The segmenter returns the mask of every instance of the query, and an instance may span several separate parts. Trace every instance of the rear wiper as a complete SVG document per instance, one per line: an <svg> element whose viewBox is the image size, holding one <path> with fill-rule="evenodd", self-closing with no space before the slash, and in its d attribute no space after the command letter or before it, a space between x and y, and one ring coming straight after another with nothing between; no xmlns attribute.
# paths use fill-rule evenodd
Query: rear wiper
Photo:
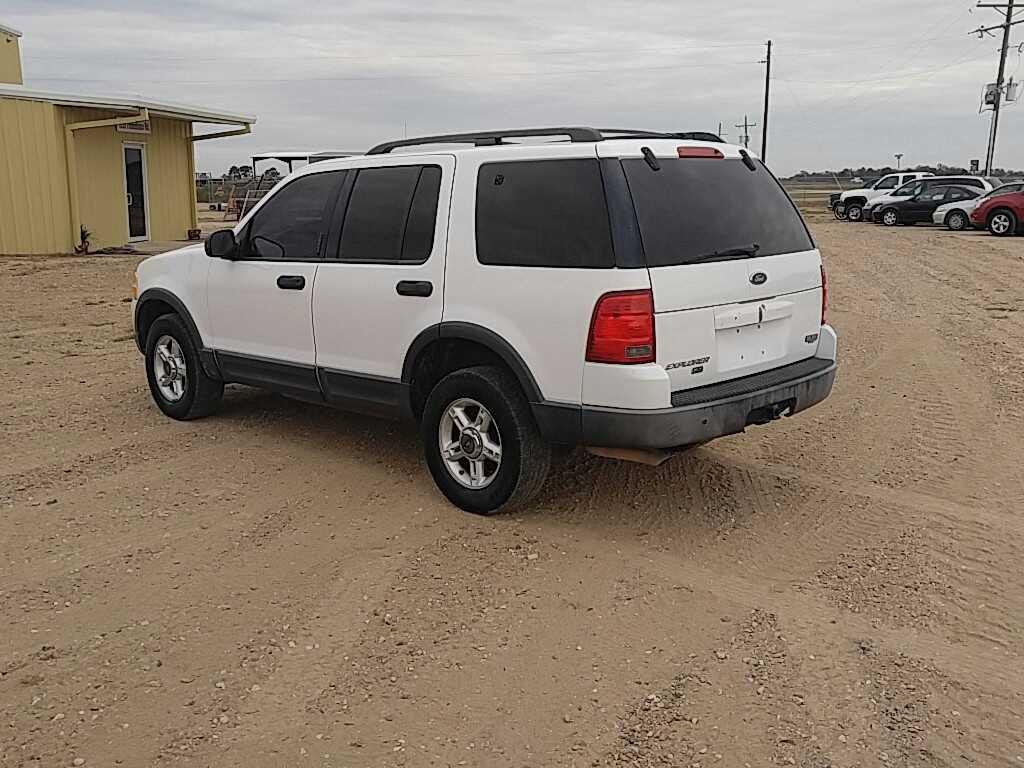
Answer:
<svg viewBox="0 0 1024 768"><path fill-rule="evenodd" d="M711 261L719 259L724 260L739 257L751 257L756 256L760 249L759 243L752 243L750 245L721 250L717 250L713 252L701 255L692 259L691 263L703 261Z"/></svg>

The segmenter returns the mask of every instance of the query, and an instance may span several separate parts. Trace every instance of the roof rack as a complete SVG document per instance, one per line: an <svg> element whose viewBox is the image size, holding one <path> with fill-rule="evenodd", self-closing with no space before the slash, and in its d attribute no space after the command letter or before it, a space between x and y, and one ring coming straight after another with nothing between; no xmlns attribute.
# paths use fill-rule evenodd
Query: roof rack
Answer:
<svg viewBox="0 0 1024 768"><path fill-rule="evenodd" d="M506 138L549 136L567 136L571 142L588 142L601 141L603 137L600 131L585 127L558 127L554 128L539 128L500 130L430 136L384 142L373 147L366 153L369 155L389 153L396 148L434 144L472 143L476 146L494 146L503 144Z"/></svg>
<svg viewBox="0 0 1024 768"><path fill-rule="evenodd" d="M688 132L663 132L635 129L609 128L596 129L587 127L556 127L500 130L410 138L381 143L368 150L367 155L386 154L397 148L437 144L472 144L476 146L495 146L505 144L504 139L511 138L553 136L567 136L570 142L595 142L610 138L620 139L631 138L654 138L696 140L723 143L723 139L713 133L700 131Z"/></svg>
<svg viewBox="0 0 1024 768"><path fill-rule="evenodd" d="M678 132L662 132L645 130L609 128L603 128L598 131L607 138L625 139L630 138L636 139L643 138L659 138L693 140L721 143L725 143L723 139L714 133L702 131Z"/></svg>

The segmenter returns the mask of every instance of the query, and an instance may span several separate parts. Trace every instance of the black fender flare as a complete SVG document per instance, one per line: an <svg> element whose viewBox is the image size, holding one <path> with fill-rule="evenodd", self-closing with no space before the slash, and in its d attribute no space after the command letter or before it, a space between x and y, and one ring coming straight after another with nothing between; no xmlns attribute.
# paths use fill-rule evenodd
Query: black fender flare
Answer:
<svg viewBox="0 0 1024 768"><path fill-rule="evenodd" d="M205 372L213 378L220 379L221 375L214 355L206 346L194 320L184 303L174 294L164 288L149 288L142 292L137 300L133 316L134 333L136 344L140 351L144 353L145 340L141 335L141 330L138 324L139 313L146 303L158 300L172 307L177 314L181 317L199 354Z"/></svg>
<svg viewBox="0 0 1024 768"><path fill-rule="evenodd" d="M529 402L534 403L543 403L543 395L529 367L511 344L500 335L482 326L467 322L451 321L437 324L429 327L420 332L409 346L403 364L401 381L407 385L411 385L416 363L421 353L432 343L440 339L461 339L478 343L489 349L505 362L518 380Z"/></svg>

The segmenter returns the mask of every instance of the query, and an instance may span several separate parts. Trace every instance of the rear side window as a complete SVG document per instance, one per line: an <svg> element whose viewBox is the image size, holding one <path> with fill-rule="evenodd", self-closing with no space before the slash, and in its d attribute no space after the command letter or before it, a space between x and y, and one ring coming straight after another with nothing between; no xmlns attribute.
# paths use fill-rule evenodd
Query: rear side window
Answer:
<svg viewBox="0 0 1024 768"><path fill-rule="evenodd" d="M562 159L483 164L478 172L476 204L476 241L478 261L489 265L578 268L607 268L615 265L608 214L598 161L594 159Z"/></svg>
<svg viewBox="0 0 1024 768"><path fill-rule="evenodd" d="M748 257L755 251L758 257L811 250L814 246L803 222L792 203L777 181L761 163L751 172L740 159L657 159L661 170L655 171L641 158L622 160L635 206L648 267L655 267Z"/></svg>
<svg viewBox="0 0 1024 768"><path fill-rule="evenodd" d="M328 215L345 172L324 172L298 177L274 193L254 215L247 229L245 257L249 258L275 260L319 260L320 246L326 234Z"/></svg>
<svg viewBox="0 0 1024 768"><path fill-rule="evenodd" d="M898 181L898 177L887 177L880 180L875 187L876 190L891 189L896 188Z"/></svg>
<svg viewBox="0 0 1024 768"><path fill-rule="evenodd" d="M421 262L426 260L432 251L441 177L441 167L416 165L361 169L357 173L345 214L338 256L339 260L361 262Z"/></svg>

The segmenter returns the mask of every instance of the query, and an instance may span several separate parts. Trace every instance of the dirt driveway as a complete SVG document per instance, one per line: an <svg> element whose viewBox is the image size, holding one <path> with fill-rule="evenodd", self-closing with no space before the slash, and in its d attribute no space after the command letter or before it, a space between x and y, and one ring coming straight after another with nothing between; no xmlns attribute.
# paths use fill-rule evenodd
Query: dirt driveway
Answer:
<svg viewBox="0 0 1024 768"><path fill-rule="evenodd" d="M526 514L479 520L449 507L432 487L411 430L232 387L221 415L186 425L163 418L150 401L127 315L132 257L0 259L0 764L15 766L617 766L1024 766L1024 289L1024 240L842 223L821 218L812 224L829 266L832 320L841 334L842 369L832 399L807 414L713 444L656 469L578 455L552 479L542 502Z"/></svg>

